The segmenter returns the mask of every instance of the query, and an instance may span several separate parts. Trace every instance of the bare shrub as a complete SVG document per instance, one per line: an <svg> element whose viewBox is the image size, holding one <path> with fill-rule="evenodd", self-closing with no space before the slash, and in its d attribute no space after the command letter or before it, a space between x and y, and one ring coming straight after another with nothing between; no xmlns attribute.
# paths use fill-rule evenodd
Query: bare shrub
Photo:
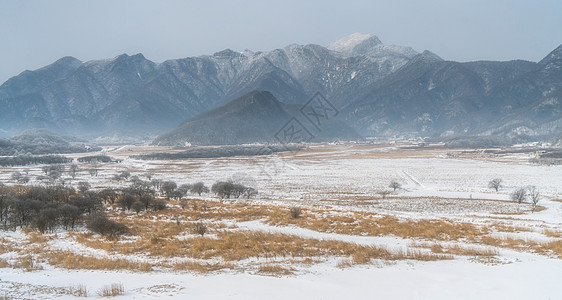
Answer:
<svg viewBox="0 0 562 300"><path fill-rule="evenodd" d="M377 191L377 194L381 195L382 199L385 199L391 192L387 190L379 190L381 191Z"/></svg>
<svg viewBox="0 0 562 300"><path fill-rule="evenodd" d="M85 285L79 284L79 285L71 287L70 290L70 292L73 296L78 297L88 297L87 287Z"/></svg>
<svg viewBox="0 0 562 300"><path fill-rule="evenodd" d="M69 168L69 171L68 171L72 178L74 179L79 171L79 169L77 165L75 164L71 164Z"/></svg>
<svg viewBox="0 0 562 300"><path fill-rule="evenodd" d="M131 208L135 211L137 215L143 210L145 209L145 205L141 202L139 201L135 201L131 206Z"/></svg>
<svg viewBox="0 0 562 300"><path fill-rule="evenodd" d="M122 235L128 232L128 227L124 225L108 219L105 215L101 214L95 214L90 217L87 222L87 228L91 231L107 237L114 237Z"/></svg>
<svg viewBox="0 0 562 300"><path fill-rule="evenodd" d="M26 255L28 256L19 257L16 262L15 266L22 269L27 272L28 272L36 270L41 270L42 268L41 266L37 264L35 258L30 255Z"/></svg>
<svg viewBox="0 0 562 300"><path fill-rule="evenodd" d="M136 198L132 195L127 193L121 196L118 201L119 206L125 210L130 210L133 204L136 200Z"/></svg>
<svg viewBox="0 0 562 300"><path fill-rule="evenodd" d="M302 209L299 207L292 207L290 210L290 214L291 218L296 219L300 217L301 217L302 213Z"/></svg>
<svg viewBox="0 0 562 300"><path fill-rule="evenodd" d="M166 209L167 207L167 205L165 201L161 200L154 200L151 202L151 206L152 210L157 211L161 211Z"/></svg>
<svg viewBox="0 0 562 300"><path fill-rule="evenodd" d="M188 204L187 200L183 200L179 201L179 204L182 209L185 209L188 205Z"/></svg>
<svg viewBox="0 0 562 300"><path fill-rule="evenodd" d="M199 222L194 225L194 229L196 233L202 236L207 232L207 226L203 223L201 222Z"/></svg>
<svg viewBox="0 0 562 300"><path fill-rule="evenodd" d="M81 193L83 193L90 189L91 187L91 186L88 182L82 181L78 183L78 191L79 189Z"/></svg>

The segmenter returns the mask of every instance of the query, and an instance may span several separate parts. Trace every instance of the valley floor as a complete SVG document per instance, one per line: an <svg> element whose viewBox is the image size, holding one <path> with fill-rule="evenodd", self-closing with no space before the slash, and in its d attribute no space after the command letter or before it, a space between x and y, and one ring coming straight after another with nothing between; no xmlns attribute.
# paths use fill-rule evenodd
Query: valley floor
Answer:
<svg viewBox="0 0 562 300"><path fill-rule="evenodd" d="M132 233L116 240L103 238L84 229L43 234L28 230L0 231L0 299L75 299L82 289L91 297L98 297L98 291L116 283L124 288L123 299L387 299L562 299L562 165L541 165L529 163L534 153L495 154L474 150L455 150L438 147L415 148L408 145L352 145L315 145L302 151L265 156L164 161L160 160L146 161L129 158L135 154L170 150L165 148L130 146L105 149L105 154L124 162L97 165L79 164L80 174L68 184L87 181L96 189L128 186L129 182L112 180L112 176L124 170L144 179L149 173L154 178L185 183L202 181L210 187L215 181L231 179L257 189L260 193L253 199L220 200L212 194L191 195L183 202L171 200L164 212L124 212L110 204L106 209L111 218L128 225ZM0 182L12 185L11 174L16 171L29 174L32 184L40 184L41 166L0 168ZM534 186L542 193L536 209L528 202L519 204L509 200L515 188ZM488 188L488 181L501 177L503 185L498 192ZM209 228L206 235L198 236L192 225L202 222ZM296 206L302 209L302 215L293 219L289 211ZM401 184L396 191L388 187L392 180ZM91 176L86 170L98 167L98 176ZM77 159L86 154L69 155Z"/></svg>

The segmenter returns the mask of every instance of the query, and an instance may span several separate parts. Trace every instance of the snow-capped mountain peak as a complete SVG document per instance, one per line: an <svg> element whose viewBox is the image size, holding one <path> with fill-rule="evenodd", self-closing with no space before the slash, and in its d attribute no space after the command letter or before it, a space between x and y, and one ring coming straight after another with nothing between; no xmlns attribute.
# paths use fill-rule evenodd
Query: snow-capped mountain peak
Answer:
<svg viewBox="0 0 562 300"><path fill-rule="evenodd" d="M333 51L345 53L350 53L355 52L356 48L361 47L359 48L368 47L373 47L377 45L383 43L375 35L371 34L354 33L341 39L331 44L327 48Z"/></svg>

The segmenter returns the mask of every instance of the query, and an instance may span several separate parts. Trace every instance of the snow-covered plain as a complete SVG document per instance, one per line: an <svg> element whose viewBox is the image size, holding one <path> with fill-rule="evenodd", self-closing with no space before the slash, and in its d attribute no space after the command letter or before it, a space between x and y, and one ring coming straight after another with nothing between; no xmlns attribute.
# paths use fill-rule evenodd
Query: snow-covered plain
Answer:
<svg viewBox="0 0 562 300"><path fill-rule="evenodd" d="M544 229L562 231L562 203L554 200L562 199L562 165L547 166L528 163L529 155L486 157L451 155L452 150L440 149L405 150L398 147L320 145L304 151L260 157L241 157L214 159L195 159L176 161L145 161L128 158L139 150L133 146L116 149L107 153L113 157L124 159L123 163L101 165L98 177L92 177L83 170L73 182L87 180L96 188L127 185L110 180L114 174L126 170L142 178L149 172L156 178L186 183L202 181L209 185L218 180L233 179L260 190L254 202L290 206L313 206L344 211L367 211L396 216L401 219L445 219L479 224L502 222L508 225L524 227L529 231L511 233L520 238L539 241L552 240L542 234ZM163 272L137 273L125 271L71 271L45 266L44 270L29 272L8 268L0 269L0 292L14 299L28 299L73 298L55 290L80 285L86 285L91 297L95 297L95 291L110 283L121 282L126 289L122 299L334 299L562 299L562 260L555 257L501 248L492 263L463 257L443 261L425 262L408 260L395 262L376 261L369 265L338 268L338 258L331 258L289 276L271 277L244 271L222 271L201 275L185 272ZM253 221L238 224L238 230L256 230L297 235L308 238L341 240L364 245L383 246L396 252L413 244L411 240L392 236L370 237L323 233L296 227L276 227ZM540 204L546 208L532 214L530 204L518 204L508 201L513 189L534 185L542 192ZM41 174L40 166L25 168L0 168L0 182L11 184L10 173L26 169L31 178ZM56 247L80 252L89 251L95 255L96 250L66 242L62 234ZM403 187L382 200L380 192L386 190L391 180L399 181ZM486 186L492 178L502 178L504 186L497 193ZM19 239L20 232L0 232L5 238ZM203 198L213 199L210 193ZM79 165L84 170L91 166Z"/></svg>

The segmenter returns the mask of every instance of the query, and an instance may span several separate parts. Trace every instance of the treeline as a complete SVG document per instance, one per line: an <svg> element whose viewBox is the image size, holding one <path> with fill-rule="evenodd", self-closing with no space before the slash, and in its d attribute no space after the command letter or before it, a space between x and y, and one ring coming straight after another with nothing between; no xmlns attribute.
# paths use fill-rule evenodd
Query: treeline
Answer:
<svg viewBox="0 0 562 300"><path fill-rule="evenodd" d="M84 223L88 229L99 234L110 237L128 233L127 227L107 218L104 212L104 205L116 207L125 211L134 212L138 214L146 210L161 211L167 208L168 202L157 197L159 196L178 200L183 208L187 207L186 200L182 200L189 192L200 195L211 192L222 199L239 198L243 197L250 198L259 194L256 189L231 181L217 181L210 190L203 182L179 185L173 181L163 181L156 178L146 182L127 172L123 172L117 176L130 182L129 186L118 189L107 188L99 191L92 191L89 183L84 181L76 183L76 188L62 185L42 186L7 186L0 183L0 227L5 230L14 230L20 228L32 228L43 233L55 231L57 228L72 229ZM46 166L44 172L54 173L61 171Z"/></svg>
<svg viewBox="0 0 562 300"><path fill-rule="evenodd" d="M8 139L0 139L0 156L36 155L73 153L79 153L102 150L100 147L88 146L83 144L77 145L73 143L70 143L61 137L43 132L33 133L25 134Z"/></svg>
<svg viewBox="0 0 562 300"><path fill-rule="evenodd" d="M551 150L553 151L549 151L540 155L540 158L555 158L562 159L562 150Z"/></svg>
<svg viewBox="0 0 562 300"><path fill-rule="evenodd" d="M76 225L80 223L84 216L100 210L101 206L101 201L93 194L77 194L73 188L60 186L46 187L33 187L29 188L15 187L8 187L0 184L0 223L4 229L13 229L29 227L36 229L41 232L45 232L52 231L59 226L68 229L73 229Z"/></svg>
<svg viewBox="0 0 562 300"><path fill-rule="evenodd" d="M248 199L256 195L257 195L258 191L254 188L245 186L242 184L231 181L218 181L212 185L211 191L215 194L222 199L226 198L227 199L244 197Z"/></svg>
<svg viewBox="0 0 562 300"><path fill-rule="evenodd" d="M0 157L0 166L21 166L39 164L63 164L72 162L72 159L63 156L57 155L44 155L40 156L24 155L19 156L5 157Z"/></svg>
<svg viewBox="0 0 562 300"><path fill-rule="evenodd" d="M506 147L512 145L513 143L512 141L506 138L495 136L457 136L457 137L444 138L445 146L448 148L489 148Z"/></svg>
<svg viewBox="0 0 562 300"><path fill-rule="evenodd" d="M292 151L298 151L304 147L296 145L294 146L276 145L260 146L247 146L233 145L235 146L227 145L229 146L211 147L195 147L185 151L176 153L154 153L143 155L132 156L132 158L147 160L169 160L195 158L214 158L238 156L249 156L268 155L279 152Z"/></svg>
<svg viewBox="0 0 562 300"><path fill-rule="evenodd" d="M16 186L12 187L6 186L0 183L0 224L4 230L14 230L20 228L33 228L43 233L53 231L58 228L73 229L78 225L86 223L87 228L102 235L111 236L125 233L127 229L108 219L105 215L103 209L103 204L115 204L129 211L137 202L142 204L142 208L135 208L141 210L149 209L162 210L166 208L166 201L155 199L155 190L134 184L122 190L114 189L106 189L99 191L91 191L88 182L79 182L77 190L72 187L59 185L44 187L37 186L29 187Z"/></svg>
<svg viewBox="0 0 562 300"><path fill-rule="evenodd" d="M95 156L89 156L83 157L76 159L80 162L87 163L102 163L121 162L105 155L97 155Z"/></svg>

